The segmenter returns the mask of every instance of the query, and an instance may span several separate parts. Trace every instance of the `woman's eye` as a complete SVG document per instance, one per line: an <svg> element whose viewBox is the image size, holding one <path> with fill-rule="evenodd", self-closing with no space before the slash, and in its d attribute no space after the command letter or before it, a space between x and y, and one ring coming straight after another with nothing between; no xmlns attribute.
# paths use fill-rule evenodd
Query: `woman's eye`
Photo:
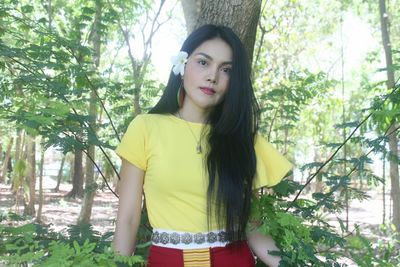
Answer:
<svg viewBox="0 0 400 267"><path fill-rule="evenodd" d="M205 65L208 63L204 60L199 60L198 63L204 66Z"/></svg>
<svg viewBox="0 0 400 267"><path fill-rule="evenodd" d="M231 68L222 68L222 71L229 74L231 72Z"/></svg>

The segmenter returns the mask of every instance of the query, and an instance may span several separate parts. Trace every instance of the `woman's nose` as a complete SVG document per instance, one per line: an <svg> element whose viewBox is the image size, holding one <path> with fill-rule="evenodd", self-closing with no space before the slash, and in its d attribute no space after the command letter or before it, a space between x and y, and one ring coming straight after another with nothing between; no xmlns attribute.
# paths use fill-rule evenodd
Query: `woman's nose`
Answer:
<svg viewBox="0 0 400 267"><path fill-rule="evenodd" d="M207 81L214 84L216 83L216 79L214 78L210 78L212 77L208 78L207 77Z"/></svg>
<svg viewBox="0 0 400 267"><path fill-rule="evenodd" d="M209 72L207 77L207 81L214 84L217 82L218 70L216 70L212 68L210 68L210 72Z"/></svg>

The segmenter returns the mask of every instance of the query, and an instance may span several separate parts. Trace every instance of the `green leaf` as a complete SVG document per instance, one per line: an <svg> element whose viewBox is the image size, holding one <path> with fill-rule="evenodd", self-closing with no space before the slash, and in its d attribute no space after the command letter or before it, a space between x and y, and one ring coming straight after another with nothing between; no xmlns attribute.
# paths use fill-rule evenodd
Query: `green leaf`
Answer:
<svg viewBox="0 0 400 267"><path fill-rule="evenodd" d="M82 13L91 15L94 14L95 14L95 9L87 7L88 6L86 6L82 8Z"/></svg>
<svg viewBox="0 0 400 267"><path fill-rule="evenodd" d="M350 128L354 128L358 126L360 122L358 121L353 121L351 122L347 122L339 124L336 124L333 126L337 129Z"/></svg>
<svg viewBox="0 0 400 267"><path fill-rule="evenodd" d="M286 179L284 180L283 180L279 183L273 187L273 190L276 195L280 197L287 196L293 194L302 187L298 182L292 180Z"/></svg>
<svg viewBox="0 0 400 267"><path fill-rule="evenodd" d="M31 13L33 10L34 9L33 6L29 5L25 5L21 7L22 14L23 13Z"/></svg>
<svg viewBox="0 0 400 267"><path fill-rule="evenodd" d="M80 254L80 247L77 241L75 240L73 240L73 246L75 250L76 255L77 254Z"/></svg>

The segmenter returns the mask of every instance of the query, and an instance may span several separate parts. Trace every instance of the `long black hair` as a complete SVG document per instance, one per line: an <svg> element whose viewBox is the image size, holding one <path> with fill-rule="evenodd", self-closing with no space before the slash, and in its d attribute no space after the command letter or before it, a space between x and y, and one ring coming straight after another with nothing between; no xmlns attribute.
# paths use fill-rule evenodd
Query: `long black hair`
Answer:
<svg viewBox="0 0 400 267"><path fill-rule="evenodd" d="M235 33L228 27L208 24L200 27L189 35L182 46L181 51L186 51L189 55L205 41L216 38L221 38L232 48L233 59L229 85L222 101L210 112L206 122L210 126L207 138L209 148L204 160L209 176L209 182L207 194L207 201L208 223L210 222L210 216L213 211L217 219L218 226L226 231L228 241L240 240L245 238L246 225L249 219L253 180L256 170L256 157L254 147L254 143L258 125L260 110L254 94L251 82L249 62L245 47ZM181 80L181 75L175 75L171 72L166 88L160 100L148 113L163 114L168 113L175 114L178 110L177 95ZM211 203L215 199L217 206L212 212Z"/></svg>

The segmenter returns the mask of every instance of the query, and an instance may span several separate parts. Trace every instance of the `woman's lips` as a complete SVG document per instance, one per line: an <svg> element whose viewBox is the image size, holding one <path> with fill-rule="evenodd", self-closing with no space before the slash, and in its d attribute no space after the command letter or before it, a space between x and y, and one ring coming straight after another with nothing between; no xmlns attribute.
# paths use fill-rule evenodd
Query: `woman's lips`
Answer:
<svg viewBox="0 0 400 267"><path fill-rule="evenodd" d="M215 92L212 88L203 87L200 87L201 91L206 94L208 95L212 95L216 93Z"/></svg>

